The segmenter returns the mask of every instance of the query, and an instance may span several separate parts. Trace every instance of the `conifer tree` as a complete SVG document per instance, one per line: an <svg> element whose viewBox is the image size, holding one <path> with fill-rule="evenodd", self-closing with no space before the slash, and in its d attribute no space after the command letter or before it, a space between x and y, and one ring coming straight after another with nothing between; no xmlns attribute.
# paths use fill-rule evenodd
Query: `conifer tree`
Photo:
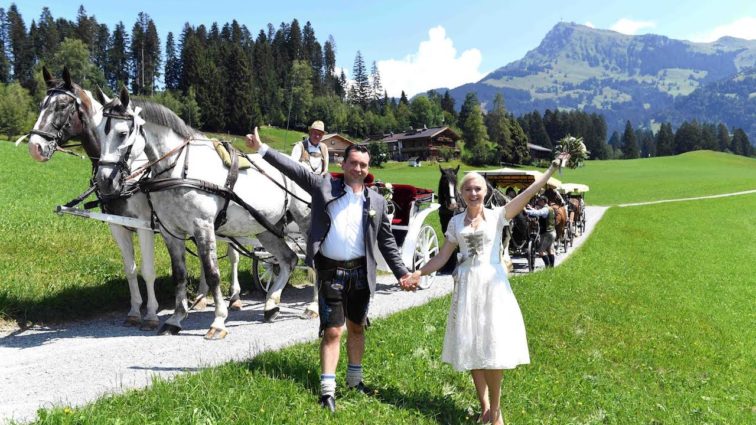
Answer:
<svg viewBox="0 0 756 425"><path fill-rule="evenodd" d="M32 45L28 37L24 21L15 4L11 4L7 12L6 17L8 24L8 41L10 45L11 61L13 74L13 78L21 84L25 88L29 90L33 90L35 83L32 74L32 68L34 59Z"/></svg>
<svg viewBox="0 0 756 425"><path fill-rule="evenodd" d="M105 76L111 90L115 91L119 89L121 85L128 86L129 80L129 62L127 50L128 41L128 37L124 23L119 21L111 35L109 44L107 65L105 69Z"/></svg>
<svg viewBox="0 0 756 425"><path fill-rule="evenodd" d="M504 97L499 93L496 94L491 111L485 117L485 123L490 141L496 144L499 148L501 159L508 162L512 162L514 144L513 143L511 132L511 127L507 113L504 104Z"/></svg>
<svg viewBox="0 0 756 425"><path fill-rule="evenodd" d="M164 76L165 89L169 90L176 90L179 88L180 78L180 64L179 59L177 56L173 33L169 32L166 39L166 48L165 52L166 58Z"/></svg>
<svg viewBox="0 0 756 425"><path fill-rule="evenodd" d="M4 8L0 8L0 83L5 83L9 82L11 78L10 71L10 61L7 52L8 44L7 42L8 38L7 27L8 29L7 18Z"/></svg>
<svg viewBox="0 0 756 425"><path fill-rule="evenodd" d="M230 44L226 63L227 75L227 95L226 102L228 121L228 130L236 134L244 134L256 125L261 123L258 104L252 101L255 95L252 66L250 60L240 44Z"/></svg>
<svg viewBox="0 0 756 425"><path fill-rule="evenodd" d="M733 133L731 145L731 151L736 154L750 157L754 155L754 149L749 140L744 130L740 128L736 128Z"/></svg>
<svg viewBox="0 0 756 425"><path fill-rule="evenodd" d="M632 125L629 120L626 122L625 129L622 136L621 143L621 147L623 155L623 159L633 159L639 157L639 150L637 141L635 133L633 129Z"/></svg>
<svg viewBox="0 0 756 425"><path fill-rule="evenodd" d="M54 19L48 7L44 7L40 16L37 26L36 34L33 37L34 52L37 59L42 62L47 63L55 52L60 41L58 30Z"/></svg>
<svg viewBox="0 0 756 425"><path fill-rule="evenodd" d="M353 76L354 84L350 90L350 102L361 107L364 111L367 107L371 98L371 86L363 58L360 51L358 50L354 59L353 72Z"/></svg>
<svg viewBox="0 0 756 425"><path fill-rule="evenodd" d="M678 154L700 149L701 131L700 127L697 121L694 120L691 122L684 121L676 131L674 139L674 153Z"/></svg>
<svg viewBox="0 0 756 425"><path fill-rule="evenodd" d="M656 147L656 156L669 156L674 154L674 141L675 137L670 123L662 123L659 131L656 135L655 139Z"/></svg>
<svg viewBox="0 0 756 425"><path fill-rule="evenodd" d="M729 150L730 144L730 137L728 129L726 125L720 122L717 128L717 134L718 150L724 152Z"/></svg>

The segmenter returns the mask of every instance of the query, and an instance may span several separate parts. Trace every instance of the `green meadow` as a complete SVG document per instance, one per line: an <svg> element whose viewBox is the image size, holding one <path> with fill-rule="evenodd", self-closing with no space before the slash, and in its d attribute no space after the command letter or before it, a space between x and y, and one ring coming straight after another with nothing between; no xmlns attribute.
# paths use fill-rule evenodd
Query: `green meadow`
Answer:
<svg viewBox="0 0 756 425"><path fill-rule="evenodd" d="M588 241L557 269L513 278L511 282L525 317L532 364L505 373L502 406L507 422L515 424L746 424L756 420L756 348L756 308L756 222L749 218L756 209L756 194L733 197L625 208L610 208ZM324 423L357 424L473 423L478 413L471 379L439 361L449 297L376 321L370 329L365 361L366 381L378 390L373 396L341 392L335 418L325 413L315 404L320 385L316 341L167 381L157 380L152 388L106 397L84 407L41 410L39 423L220 423ZM0 313L6 321L48 321L72 319L110 312L126 313L127 293L120 257L105 225L93 221L53 215L52 209L86 189L90 163L63 155L46 164L33 163L24 149L0 142L0 273ZM756 189L756 161L707 151L673 157L626 161L589 162L583 169L565 170L560 180L590 184L589 203L605 205L707 195ZM393 162L373 172L382 180L436 189L439 173L435 163L416 168ZM162 247L158 249L158 271L162 305L170 305L172 288L168 259ZM340 389L344 387L344 363L337 376Z"/></svg>

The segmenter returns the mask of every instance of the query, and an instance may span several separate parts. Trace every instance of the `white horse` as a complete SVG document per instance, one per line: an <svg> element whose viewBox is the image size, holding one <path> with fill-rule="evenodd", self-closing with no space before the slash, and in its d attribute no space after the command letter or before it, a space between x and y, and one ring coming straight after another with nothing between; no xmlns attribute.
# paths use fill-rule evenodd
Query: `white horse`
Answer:
<svg viewBox="0 0 756 425"><path fill-rule="evenodd" d="M48 161L56 151L62 151L61 145L73 138L82 140L82 146L91 160L93 169L100 157L100 144L96 136L96 128L102 121L102 104L93 98L90 92L73 83L68 70L64 68L62 82L57 82L44 67L43 74L48 90L47 95L40 106L40 114L31 133L28 146L30 154L37 161ZM110 223L109 228L120 250L130 291L130 309L124 323L131 326L139 326L144 330L155 330L160 323L157 314L158 304L154 289L154 283L156 276L154 265L154 232L140 228L137 232L142 254L141 271L146 287L147 302L144 317L140 311L143 300L139 289L132 234L128 228ZM104 208L108 213L149 221L151 211L144 194L137 193L131 197L107 203ZM232 308L240 308L238 273L238 253L229 248L229 258L232 265ZM142 153L129 161L130 168L136 169L147 161L146 155ZM206 294L208 289L203 276L200 280L200 294ZM205 299L201 296L199 303L201 308Z"/></svg>
<svg viewBox="0 0 756 425"><path fill-rule="evenodd" d="M119 98L104 107L107 118L98 127L97 133L101 140L102 156L95 177L97 185L105 196L118 194L129 181L119 165L144 149L151 163L152 178L141 186L148 193L172 260L173 277L176 284L176 307L174 313L160 328L159 334L177 334L181 329L181 322L187 315L185 251L185 242L189 237L194 239L209 288L216 299L220 298L216 248L216 233L228 237L256 237L266 250L276 258L280 271L268 294L265 306L265 320L272 321L278 315L280 296L298 259L282 237L280 224L289 212L303 231L309 230L309 195L267 163L253 156L254 168L238 171L238 179L230 192L226 189L230 173L205 136L188 126L170 110L158 104L142 101L132 102L124 87ZM216 302L214 320L205 337L209 339L223 339L228 332L225 326L227 311L223 303ZM218 217L225 212L225 221L218 222Z"/></svg>

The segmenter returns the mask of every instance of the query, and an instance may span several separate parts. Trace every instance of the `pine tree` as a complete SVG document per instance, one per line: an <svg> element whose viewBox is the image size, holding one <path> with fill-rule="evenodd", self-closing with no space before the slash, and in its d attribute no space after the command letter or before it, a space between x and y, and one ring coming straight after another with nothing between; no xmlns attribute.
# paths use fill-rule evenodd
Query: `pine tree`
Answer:
<svg viewBox="0 0 756 425"><path fill-rule="evenodd" d="M639 150L637 141L635 133L633 129L632 125L628 119L625 126L625 129L622 136L621 143L622 151L623 155L623 159L633 159L639 157Z"/></svg>
<svg viewBox="0 0 756 425"><path fill-rule="evenodd" d="M76 37L86 44L91 54L94 50L96 30L97 24L93 17L91 19L87 14L83 5L80 5L77 14L75 32L76 30Z"/></svg>
<svg viewBox="0 0 756 425"><path fill-rule="evenodd" d="M150 94L154 92L156 79L161 75L159 71L161 52L159 39L155 25L152 19L145 12L140 12L132 30L131 42L132 84L132 92L138 94Z"/></svg>
<svg viewBox="0 0 756 425"><path fill-rule="evenodd" d="M375 61L373 61L371 71L372 90L372 94L371 98L374 100L380 100L384 91L382 84L379 70Z"/></svg>
<svg viewBox="0 0 756 425"><path fill-rule="evenodd" d="M165 88L168 90L176 90L179 88L180 78L180 73L181 69L179 59L176 52L173 33L169 31L166 41L166 58L164 74L164 78Z"/></svg>
<svg viewBox="0 0 756 425"><path fill-rule="evenodd" d="M251 61L240 44L231 44L226 66L228 77L227 81L228 95L226 101L228 121L228 130L237 134L244 134L255 126L261 123L258 104L252 101L255 94Z"/></svg>
<svg viewBox="0 0 756 425"><path fill-rule="evenodd" d="M95 45L93 47L93 58L95 65L104 71L107 67L108 63L108 48L110 40L110 32L108 26L105 24L99 24L96 29Z"/></svg>
<svg viewBox="0 0 756 425"><path fill-rule="evenodd" d="M10 61L7 54L8 41L8 34L7 30L8 26L7 21L7 17L4 9L0 7L0 83L7 83L11 80L10 71Z"/></svg>
<svg viewBox="0 0 756 425"><path fill-rule="evenodd" d="M354 97L350 99L351 103L360 106L364 111L367 107L372 96L370 80L366 70L365 64L360 51L357 51L354 61L353 69L354 89L353 91Z"/></svg>
<svg viewBox="0 0 756 425"><path fill-rule="evenodd" d="M510 128L510 133L512 140L512 146L510 162L518 164L526 164L531 160L530 153L528 146L528 136L515 118L510 116L509 120Z"/></svg>
<svg viewBox="0 0 756 425"><path fill-rule="evenodd" d="M701 143L701 130L698 122L695 120L691 122L683 122L675 134L674 143L674 153L678 154L700 149Z"/></svg>
<svg viewBox="0 0 756 425"><path fill-rule="evenodd" d="M460 112L460 118L462 135L466 148L470 149L476 146L481 146L488 142L488 137L486 128L484 122L482 111L476 95L472 92L467 94L465 102L461 108L466 111L464 115Z"/></svg>
<svg viewBox="0 0 756 425"><path fill-rule="evenodd" d="M399 101L399 104L409 105L409 101L403 89L401 92L401 93Z"/></svg>
<svg viewBox="0 0 756 425"><path fill-rule="evenodd" d="M286 40L290 60L292 61L304 59L303 40L301 28L297 19L293 19L288 29Z"/></svg>
<svg viewBox="0 0 756 425"><path fill-rule="evenodd" d="M127 48L128 40L125 27L123 22L119 22L111 35L109 45L107 57L108 59L105 69L105 76L111 90L116 91L122 86L128 86L129 78L129 61L127 53Z"/></svg>
<svg viewBox="0 0 756 425"><path fill-rule="evenodd" d="M701 128L701 149L717 151L718 146L718 142L716 136L716 128L714 124L708 123L704 123Z"/></svg>
<svg viewBox="0 0 756 425"><path fill-rule="evenodd" d="M736 154L750 157L754 155L754 149L748 138L747 134L740 128L734 129L731 146L731 151Z"/></svg>
<svg viewBox="0 0 756 425"><path fill-rule="evenodd" d="M338 95L340 89L339 84L338 76L335 75L336 57L336 49L335 42L332 36L329 36L329 39L325 42L323 48L324 78L325 94L334 94Z"/></svg>
<svg viewBox="0 0 756 425"><path fill-rule="evenodd" d="M507 162L513 162L513 151L514 145L511 133L511 126L504 104L504 97L499 93L496 94L491 111L485 117L485 123L490 141L496 144L499 148L501 159Z"/></svg>
<svg viewBox="0 0 756 425"><path fill-rule="evenodd" d="M35 82L32 74L32 70L34 58L31 41L28 37L25 24L15 4L11 4L6 16L8 24L8 40L10 44L11 61L13 73L13 78L21 84L26 89L31 90L35 87Z"/></svg>
<svg viewBox="0 0 756 425"><path fill-rule="evenodd" d="M656 148L656 156L669 156L674 154L674 147L675 137L670 123L662 123L661 127L655 138Z"/></svg>
<svg viewBox="0 0 756 425"><path fill-rule="evenodd" d="M726 152L730 146L730 139L729 132L726 125L720 122L717 128L717 134L718 150L722 152Z"/></svg>
<svg viewBox="0 0 756 425"><path fill-rule="evenodd" d="M48 7L44 7L40 16L37 26L37 30L33 40L35 55L39 61L46 63L50 60L60 42L59 33L55 22Z"/></svg>
<svg viewBox="0 0 756 425"><path fill-rule="evenodd" d="M313 96L311 83L312 71L309 63L303 60L297 60L292 64L291 78L292 80L290 100L291 103L290 108L291 113L290 120L293 128L307 128Z"/></svg>

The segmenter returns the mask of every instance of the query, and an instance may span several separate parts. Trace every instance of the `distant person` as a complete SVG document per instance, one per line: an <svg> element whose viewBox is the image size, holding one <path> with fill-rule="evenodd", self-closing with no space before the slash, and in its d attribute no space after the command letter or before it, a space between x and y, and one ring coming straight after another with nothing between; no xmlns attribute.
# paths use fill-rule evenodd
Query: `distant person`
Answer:
<svg viewBox="0 0 756 425"><path fill-rule="evenodd" d="M470 370L481 408L481 413L478 422L500 425L504 423L500 408L501 384L504 369L511 369L530 362L525 327L521 312L508 280L506 271L501 262L500 249L503 227L522 211L529 199L539 191L558 167L559 162L555 161L542 177L504 206L491 209L484 208L484 201L487 190L486 181L479 173L467 173L461 183L461 195L467 206L466 211L453 217L447 229L445 242L438 254L419 270L412 273L409 279L402 279L411 287L416 286L420 278L441 268L458 246L460 251L458 265L454 275L455 282L441 358L459 372ZM566 159L570 155L564 154L559 158Z"/></svg>
<svg viewBox="0 0 756 425"><path fill-rule="evenodd" d="M291 154L291 158L298 162L302 163L304 166L315 174L324 175L328 173L329 157L328 149L325 143L321 143L321 139L325 134L325 129L323 121L317 120L312 123L309 129L309 137L296 144L293 149Z"/></svg>
<svg viewBox="0 0 756 425"><path fill-rule="evenodd" d="M554 246L556 238L556 214L554 210L547 205L548 201L545 196L539 196L536 201L536 208L526 207L525 212L528 216L539 218L540 239L539 254L546 268L554 267L555 263L555 253Z"/></svg>

